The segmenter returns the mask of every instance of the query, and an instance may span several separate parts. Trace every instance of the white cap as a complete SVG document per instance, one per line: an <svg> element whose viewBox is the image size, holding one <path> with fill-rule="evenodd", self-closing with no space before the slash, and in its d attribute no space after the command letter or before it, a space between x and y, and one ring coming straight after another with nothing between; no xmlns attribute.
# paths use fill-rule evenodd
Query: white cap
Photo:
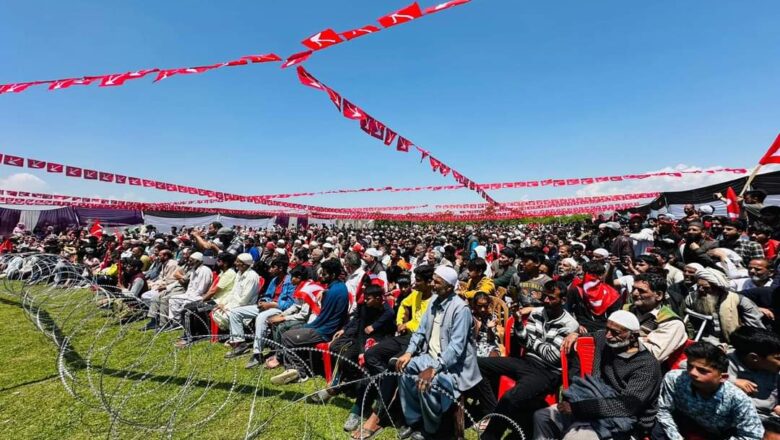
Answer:
<svg viewBox="0 0 780 440"><path fill-rule="evenodd" d="M242 253L237 256L237 259L247 266L252 266L254 262L252 255L248 253Z"/></svg>
<svg viewBox="0 0 780 440"><path fill-rule="evenodd" d="M326 242L322 247L324 248L333 249L334 247L330 242Z"/></svg>
<svg viewBox="0 0 780 440"><path fill-rule="evenodd" d="M373 257L377 258L381 258L383 254L382 253L382 252L375 248L369 248L364 252L367 254Z"/></svg>
<svg viewBox="0 0 780 440"><path fill-rule="evenodd" d="M630 331L635 332L640 331L640 324L637 317L633 313L623 310L619 310L612 313L608 318L608 320L620 325Z"/></svg>
<svg viewBox="0 0 780 440"><path fill-rule="evenodd" d="M286 255L286 250L284 248L278 247L275 250L275 252L281 255Z"/></svg>
<svg viewBox="0 0 780 440"><path fill-rule="evenodd" d="M203 254L200 252L196 252L192 254L191 254L189 258L193 260L196 260L202 262L203 260Z"/></svg>
<svg viewBox="0 0 780 440"><path fill-rule="evenodd" d="M439 265L435 270L434 274L440 277L448 284L452 286L456 286L458 282L458 275L456 271L452 268L447 266Z"/></svg>
<svg viewBox="0 0 780 440"><path fill-rule="evenodd" d="M609 251L603 248L597 248L599 249L595 249L593 252L594 255L599 255L606 258L607 257L609 256Z"/></svg>
<svg viewBox="0 0 780 440"><path fill-rule="evenodd" d="M474 251L476 255L480 258L485 258L487 253L487 249L484 245L479 245L474 248Z"/></svg>

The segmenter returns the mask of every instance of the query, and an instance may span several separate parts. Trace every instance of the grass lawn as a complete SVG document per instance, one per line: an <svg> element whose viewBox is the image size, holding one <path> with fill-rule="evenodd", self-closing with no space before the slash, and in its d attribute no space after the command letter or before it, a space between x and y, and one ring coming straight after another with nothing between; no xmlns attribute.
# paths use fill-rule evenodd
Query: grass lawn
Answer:
<svg viewBox="0 0 780 440"><path fill-rule="evenodd" d="M245 438L249 432L262 439L282 439L301 438L318 439L349 438L341 429L352 403L348 398L336 398L328 405L309 404L299 400L326 385L321 377L286 386L271 386L269 379L282 370L243 369L247 357L231 360L222 359L226 349L220 344L201 342L188 349L178 350L172 346L179 332L169 332L156 335L138 331L143 321L121 326L105 312L95 307L92 293L87 290L63 290L37 286L30 288L39 321L49 334L67 338L72 349L59 362L67 373L62 380L58 367L58 350L52 339L39 330L23 309L20 296L8 293L10 283L0 284L0 375L0 430L2 438L27 439L148 438ZM394 429L385 429L377 439L398 438Z"/></svg>

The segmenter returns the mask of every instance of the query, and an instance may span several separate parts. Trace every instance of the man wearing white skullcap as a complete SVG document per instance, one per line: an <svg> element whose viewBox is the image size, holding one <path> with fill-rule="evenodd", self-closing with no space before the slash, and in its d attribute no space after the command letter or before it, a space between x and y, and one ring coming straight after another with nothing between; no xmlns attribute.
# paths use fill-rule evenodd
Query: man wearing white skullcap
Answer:
<svg viewBox="0 0 780 440"><path fill-rule="evenodd" d="M534 438L557 438L587 440L610 438L644 438L654 426L662 376L659 362L639 341L640 324L637 317L628 311L618 310L608 316L606 329L592 333L595 344L592 374L589 384L584 384L576 377L560 403L537 411L534 415ZM605 386L615 393L612 397L606 397L602 394L593 392L590 387ZM626 418L631 426L614 423L603 423L602 419Z"/></svg>
<svg viewBox="0 0 780 440"><path fill-rule="evenodd" d="M199 252L195 252L190 257L190 264L192 268L192 273L185 293L171 296L169 300L168 309L168 322L175 326L181 323L181 315L184 305L190 302L201 300L210 287L212 282L213 277L211 268L203 264L204 255Z"/></svg>
<svg viewBox="0 0 780 440"><path fill-rule="evenodd" d="M385 268L380 260L383 254L381 251L372 247L366 250L363 255L363 268L366 273L370 275L372 274L378 277L384 284L385 291L388 292L389 285Z"/></svg>
<svg viewBox="0 0 780 440"><path fill-rule="evenodd" d="M414 430L413 436L431 436L439 431L442 416L452 404L452 395L456 399L462 394L478 384L481 378L477 364L475 345L471 342L472 315L467 303L456 294L454 288L458 281L458 273L448 266L440 266L434 272L433 285L435 296L431 298L428 309L424 313L417 331L413 334L406 352L397 361L397 369L407 374L399 379L399 387L403 412L407 425ZM431 388L431 384L446 391L448 395Z"/></svg>
<svg viewBox="0 0 780 440"><path fill-rule="evenodd" d="M684 304L692 313L688 313L688 317L694 328L698 329L697 340L705 340L716 345L729 342L731 333L741 326L765 328L762 319L763 315L756 304L746 297L731 290L730 281L722 272L712 268L699 268L690 263L685 269L686 277L691 269L697 269L694 275L696 284L685 299Z"/></svg>

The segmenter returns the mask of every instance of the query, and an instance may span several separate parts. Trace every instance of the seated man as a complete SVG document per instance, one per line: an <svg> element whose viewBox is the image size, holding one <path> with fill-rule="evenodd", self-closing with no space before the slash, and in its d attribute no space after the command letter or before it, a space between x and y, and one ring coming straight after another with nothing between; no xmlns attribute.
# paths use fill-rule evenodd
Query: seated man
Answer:
<svg viewBox="0 0 780 440"><path fill-rule="evenodd" d="M545 406L544 397L559 386L561 378L561 343L566 335L576 333L579 326L576 321L563 307L566 297L566 284L549 280L544 287L543 300L544 306L537 308L528 307L518 311L515 316L514 337L526 351L524 357L478 357L478 364L483 378L475 390L475 396L479 399L483 414L497 413L515 421L525 433L530 434L532 427L532 417L534 411ZM504 417L492 417L481 438L487 440L502 438L505 431L512 428ZM495 395L501 375L509 376L517 382L497 403ZM523 326L523 316L528 316L528 322ZM513 438L521 438L519 433L513 432Z"/></svg>
<svg viewBox="0 0 780 440"><path fill-rule="evenodd" d="M774 331L744 326L732 333L731 340L735 350L728 355L729 362L728 381L734 384L751 397L765 429L764 440L775 440L780 439L780 406L778 400L778 392L780 384L780 338Z"/></svg>
<svg viewBox="0 0 780 440"><path fill-rule="evenodd" d="M311 396L309 400L315 403L325 403L341 391L341 383L346 382L350 379L356 379L359 373L355 369L352 363L357 364L360 354L364 353L366 344L370 338L377 342L395 333L393 309L384 300L385 293L383 287L371 284L363 292L364 303L359 305L349 321L343 329L336 332L329 346L329 350L336 355L334 362L334 374L329 387ZM361 405L355 403L350 413L358 417L361 413Z"/></svg>
<svg viewBox="0 0 780 440"><path fill-rule="evenodd" d="M271 263L269 272L272 277L264 296L258 299L258 303L232 309L228 314L231 336L228 342L233 349L224 355L226 359L237 357L245 353L249 347L244 341L243 324L245 319L255 318L255 329L253 341L253 356L248 365L248 369L259 364L263 348L263 340L266 336L266 331L268 327L268 319L279 314L294 304L293 295L296 286L292 283L292 277L287 274L288 260L280 258Z"/></svg>
<svg viewBox="0 0 780 440"><path fill-rule="evenodd" d="M434 267L423 263L414 269L415 281L414 290L399 302L396 317L396 326L397 336L385 338L365 352L365 366L371 376L376 376L386 372L389 367L389 361L394 357L400 357L405 351L408 346L411 336L419 327L420 321L428 306L433 293L432 286ZM374 433L381 429L382 424L390 424L390 411L391 402L397 386L396 376L388 375L379 379L379 394L376 398L372 397L377 391L374 387L370 386L358 393L356 403L365 404L368 408L376 400L374 411L364 424L361 432L358 426L360 420L359 415L351 414L344 426L345 431L354 431L352 437L359 438L363 435Z"/></svg>
<svg viewBox="0 0 780 440"><path fill-rule="evenodd" d="M735 385L727 381L729 363L726 354L719 348L701 340L684 350L687 356L687 370L672 370L664 377L658 405L657 423L652 430L652 440L681 440L685 438L691 438L712 440L721 439L760 440L765 432L752 400Z"/></svg>
<svg viewBox="0 0 780 440"><path fill-rule="evenodd" d="M485 275L487 264L483 258L477 258L469 261L467 267L469 277L462 289L461 295L467 299L471 299L475 295L478 290L494 296L496 289L493 280Z"/></svg>
<svg viewBox="0 0 780 440"><path fill-rule="evenodd" d="M441 418L459 396L477 384L481 378L477 364L475 348L471 334L473 323L468 305L454 291L459 279L455 269L440 265L434 272L433 287L436 294L432 299L404 354L397 360L397 370L406 373L399 380L401 402L406 423L413 430L412 439L418 439L439 432Z"/></svg>
<svg viewBox="0 0 780 440"><path fill-rule="evenodd" d="M610 435L617 440L627 439L631 437L642 438L653 426L657 409L657 401L662 377L659 363L640 341L640 325L637 317L628 311L619 310L609 315L606 330L595 332L595 352L592 375L588 377L593 386L598 385L599 396L585 396L581 389L586 387L577 385L585 381L576 376L568 392L578 388L579 396L564 393L564 399L558 404L537 411L534 415L534 439L553 439L576 440L605 438ZM614 397L603 397L610 394Z"/></svg>
<svg viewBox="0 0 780 440"><path fill-rule="evenodd" d="M513 276L518 272L514 264L516 258L516 254L512 248L505 247L500 252L498 259L492 262L491 265L493 280L496 287L501 287L508 288Z"/></svg>
<svg viewBox="0 0 780 440"><path fill-rule="evenodd" d="M349 297L346 285L339 279L343 270L340 262L335 259L327 259L320 264L322 282L328 285L328 289L322 293L321 311L315 320L301 328L289 330L282 335L282 347L276 357L282 356L282 360L287 367L285 371L271 378L271 383L275 385L287 384L307 377L307 373L301 360L302 352L288 352L288 350L306 347L312 347L323 342L330 342L336 331L343 327L348 319Z"/></svg>
<svg viewBox="0 0 780 440"><path fill-rule="evenodd" d="M200 301L211 286L213 278L213 274L211 268L203 264L203 256L199 251L190 256L192 271L187 288L183 294L172 295L169 299L168 304L169 313L168 315L169 323L175 323L175 327L181 326L182 320L181 315L185 305L194 301Z"/></svg>
<svg viewBox="0 0 780 440"><path fill-rule="evenodd" d="M682 320L670 307L665 304L665 294L667 286L665 277L657 274L646 273L635 276L632 293L633 303L625 308L638 317L640 324L640 340L645 346L660 362L664 362L674 352L686 342L687 336L685 326Z"/></svg>
<svg viewBox="0 0 780 440"><path fill-rule="evenodd" d="M165 290L168 285L176 282L174 275L179 267L178 262L173 258L173 254L169 249L164 249L159 252L158 258L161 265L161 271L157 278L153 282L149 283L149 291L142 294L142 298L147 305L151 302L151 298L156 297L161 292Z"/></svg>
<svg viewBox="0 0 780 440"><path fill-rule="evenodd" d="M729 280L719 271L709 268L702 268L695 272L696 288L685 298L686 313L689 317L689 336L693 339L700 339L707 340L716 345L728 342L732 332L742 325L760 328L764 328L762 321L762 314L754 302L743 296L730 290Z"/></svg>

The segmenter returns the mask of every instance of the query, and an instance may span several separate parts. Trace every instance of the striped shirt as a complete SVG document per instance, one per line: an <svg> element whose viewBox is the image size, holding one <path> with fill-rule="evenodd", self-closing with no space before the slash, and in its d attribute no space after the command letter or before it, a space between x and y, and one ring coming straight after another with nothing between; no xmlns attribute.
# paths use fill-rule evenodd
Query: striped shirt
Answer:
<svg viewBox="0 0 780 440"><path fill-rule="evenodd" d="M561 373L561 361L560 356L563 339L569 334L578 331L579 325L576 320L571 314L564 310L560 316L550 320L543 306L533 309L524 327L521 322L515 322L514 333L526 350L526 355L540 361L557 372Z"/></svg>

